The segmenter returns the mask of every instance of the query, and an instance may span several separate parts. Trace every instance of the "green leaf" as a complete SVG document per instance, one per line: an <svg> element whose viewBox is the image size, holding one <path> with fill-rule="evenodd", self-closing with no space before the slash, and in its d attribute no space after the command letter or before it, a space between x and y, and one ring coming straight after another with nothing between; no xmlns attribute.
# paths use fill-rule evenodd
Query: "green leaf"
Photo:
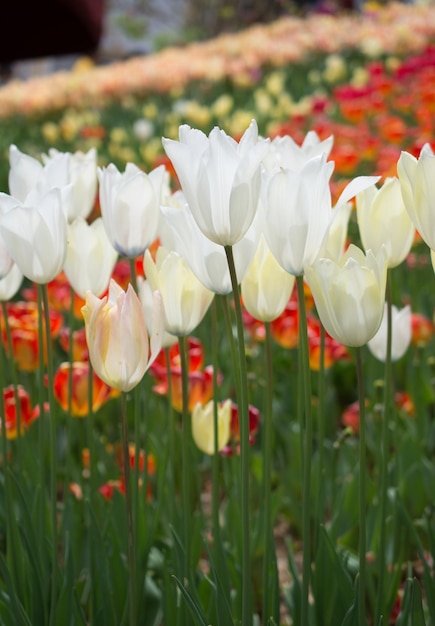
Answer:
<svg viewBox="0 0 435 626"><path fill-rule="evenodd" d="M359 585L358 576L357 574L355 581L354 590L354 598L353 603L350 607L345 616L340 626L358 626L359 621L358 608L358 589Z"/></svg>
<svg viewBox="0 0 435 626"><path fill-rule="evenodd" d="M193 599L191 595L183 585L179 579L173 574L173 578L176 582L183 596L184 597L193 617L194 617L196 622L201 626L208 626L207 622L204 617L200 609Z"/></svg>
<svg viewBox="0 0 435 626"><path fill-rule="evenodd" d="M17 597L7 564L2 554L0 552L0 573L4 580L10 598L12 611L14 616L14 626L32 626L31 622L18 597Z"/></svg>
<svg viewBox="0 0 435 626"><path fill-rule="evenodd" d="M416 578L406 580L405 592L402 603L402 607L396 626L426 626L422 602L420 586Z"/></svg>
<svg viewBox="0 0 435 626"><path fill-rule="evenodd" d="M353 588L352 581L323 525L320 529L318 548L315 562L316 566L313 581L313 591L315 606L316 622L317 626L328 626L333 623L340 623L344 618L352 602L353 596ZM332 579L335 585L329 584Z"/></svg>

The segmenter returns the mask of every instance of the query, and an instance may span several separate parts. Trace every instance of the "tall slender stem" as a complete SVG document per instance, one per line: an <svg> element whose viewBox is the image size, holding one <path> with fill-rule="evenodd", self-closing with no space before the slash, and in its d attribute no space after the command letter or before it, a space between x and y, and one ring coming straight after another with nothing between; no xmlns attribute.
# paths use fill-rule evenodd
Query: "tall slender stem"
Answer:
<svg viewBox="0 0 435 626"><path fill-rule="evenodd" d="M51 580L51 596L50 619L50 626L54 626L56 615L57 575L57 550L58 546L57 515L57 462L56 419L54 395L54 383L53 356L51 335L50 316L47 285L40 285L41 296L45 330L45 340L41 346L42 359L44 353L44 342L45 343L47 351L48 400L50 421L50 483L51 505L52 545L53 546Z"/></svg>
<svg viewBox="0 0 435 626"><path fill-rule="evenodd" d="M136 595L136 563L132 503L129 450L127 403L127 395L123 392L121 396L121 428L123 455L123 466L125 485L125 494L127 527L127 543L129 571L129 620L130 626L135 626L137 622L136 619L137 610Z"/></svg>
<svg viewBox="0 0 435 626"><path fill-rule="evenodd" d="M247 373L244 338L244 331L239 292L232 247L225 245L225 250L231 279L236 319L237 332L239 395L238 403L239 407L240 439L241 480L242 532L242 626L252 626L251 570L250 539L250 484L249 480L250 464L249 415Z"/></svg>
<svg viewBox="0 0 435 626"><path fill-rule="evenodd" d="M191 543L191 494L189 468L190 460L190 431L188 399L188 369L187 340L185 336L179 337L179 348L181 365L182 385L182 488L183 529L184 549L184 556L183 577L185 586L188 582L189 578Z"/></svg>
<svg viewBox="0 0 435 626"><path fill-rule="evenodd" d="M376 608L376 618L378 621L385 610L384 593L384 589L386 566L386 518L388 479L389 424L392 410L393 386L392 361L392 302L391 273L389 270L386 291L387 317L387 344L385 368L384 403L382 421L380 465L380 480L381 484L380 499L380 530L378 554L378 582Z"/></svg>
<svg viewBox="0 0 435 626"><path fill-rule="evenodd" d="M265 322L265 329L266 385L266 396L263 457L263 492L264 514L264 535L263 586L263 620L265 624L271 616L276 622L278 618L277 614L272 616L273 606L272 602L273 596L270 592L271 587L270 582L271 579L270 574L271 554L273 549L273 528L271 508L271 478L273 435L272 409L273 395L272 339L270 326L270 322Z"/></svg>
<svg viewBox="0 0 435 626"><path fill-rule="evenodd" d="M312 423L311 374L309 366L309 355L307 325L303 274L296 277L298 298L299 338L299 345L303 382L304 404L304 415L303 446L304 450L303 463L303 499L302 508L303 556L302 577L301 626L306 626L310 623L309 616L309 590L311 571L311 471L312 449L312 436L313 427Z"/></svg>
<svg viewBox="0 0 435 626"><path fill-rule="evenodd" d="M319 360L318 383L318 399L317 408L318 430L318 491L315 534L315 540L314 544L316 547L318 534L319 524L323 523L325 500L323 484L323 480L325 471L324 462L325 438L325 347L325 331L322 324L320 324L320 351Z"/></svg>
<svg viewBox="0 0 435 626"><path fill-rule="evenodd" d="M366 435L365 412L365 403L364 382L361 349L359 347L355 349L358 386L359 412L359 500L359 580L358 591L359 595L358 602L358 626L366 626L366 521Z"/></svg>

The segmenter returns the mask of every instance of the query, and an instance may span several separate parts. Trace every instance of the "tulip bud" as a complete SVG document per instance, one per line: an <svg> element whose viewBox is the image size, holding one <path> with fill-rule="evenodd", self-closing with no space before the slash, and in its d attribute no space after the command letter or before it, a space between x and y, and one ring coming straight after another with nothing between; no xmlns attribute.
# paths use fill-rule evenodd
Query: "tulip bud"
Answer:
<svg viewBox="0 0 435 626"><path fill-rule="evenodd" d="M192 414L192 436L198 448L206 454L211 455L215 454L214 419L214 402L210 401L204 406L198 403L194 408ZM219 451L226 446L230 438L231 430L232 401L229 399L217 406L218 416L218 441L217 450Z"/></svg>
<svg viewBox="0 0 435 626"><path fill-rule="evenodd" d="M137 385L156 357L161 348L163 333L162 324L157 322L163 318L160 308L161 304L159 294L155 295L155 314L151 341L149 339L141 302L130 284L126 292L112 279L109 286L109 294L101 300L88 291L86 295L86 303L82 310L85 323L90 360L97 375L110 386L121 391L129 391Z"/></svg>
<svg viewBox="0 0 435 626"><path fill-rule="evenodd" d="M305 276L313 295L319 317L327 332L338 341L346 346L357 347L364 345L374 336L380 326L384 309L387 267L385 252L383 247L376 257L369 249L366 255L352 243L339 262L324 258L318 259L313 266L307 267Z"/></svg>

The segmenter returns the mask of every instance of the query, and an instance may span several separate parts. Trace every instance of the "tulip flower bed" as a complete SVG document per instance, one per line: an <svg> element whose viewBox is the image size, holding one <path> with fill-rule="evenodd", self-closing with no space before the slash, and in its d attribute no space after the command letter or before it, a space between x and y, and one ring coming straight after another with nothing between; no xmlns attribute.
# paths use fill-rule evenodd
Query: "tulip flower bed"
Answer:
<svg viewBox="0 0 435 626"><path fill-rule="evenodd" d="M435 147L435 31L431 30L433 6L391 6L357 17L314 16L303 23L291 19L212 42L150 57L140 77L140 59L111 68L98 68L0 89L0 136L5 157L0 174L0 293L1 308L0 625L255 625L342 626L435 624L435 528L433 490L435 479L433 280ZM25 116L12 113L10 103L25 102Z"/></svg>

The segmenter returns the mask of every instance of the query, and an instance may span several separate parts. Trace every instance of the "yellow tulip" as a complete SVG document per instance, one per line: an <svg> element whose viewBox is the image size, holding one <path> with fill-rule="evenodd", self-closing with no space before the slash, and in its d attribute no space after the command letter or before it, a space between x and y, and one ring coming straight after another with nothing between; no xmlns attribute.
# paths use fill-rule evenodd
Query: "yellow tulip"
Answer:
<svg viewBox="0 0 435 626"><path fill-rule="evenodd" d="M204 406L198 403L193 410L192 415L192 435L196 445L203 452L209 455L213 455L215 451L214 424L214 402L210 401ZM230 398L218 406L218 445L217 447L219 451L226 446L229 440L231 432L231 420L232 404Z"/></svg>

